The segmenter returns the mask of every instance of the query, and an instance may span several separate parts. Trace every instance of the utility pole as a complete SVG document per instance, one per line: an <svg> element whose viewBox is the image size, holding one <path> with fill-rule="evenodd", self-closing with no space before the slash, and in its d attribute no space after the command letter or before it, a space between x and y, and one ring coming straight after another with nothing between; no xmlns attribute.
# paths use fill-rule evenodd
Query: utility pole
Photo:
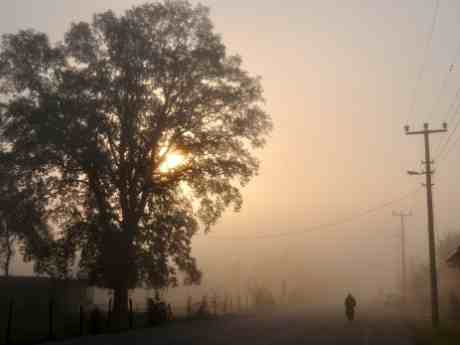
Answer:
<svg viewBox="0 0 460 345"><path fill-rule="evenodd" d="M393 212L393 216L398 217L400 218L401 226L401 289L403 301L404 304L406 301L407 293L406 284L407 280L406 275L406 256L405 249L406 251L405 244L405 218L413 215L412 214L411 212L407 213L399 212Z"/></svg>
<svg viewBox="0 0 460 345"><path fill-rule="evenodd" d="M405 126L406 135L424 135L425 153L425 160L423 163L425 166L425 172L420 172L408 171L408 174L413 175L425 175L426 179L427 200L428 222L429 253L430 259L430 270L431 292L432 322L433 327L437 328L439 325L439 300L436 262L434 224L433 203L432 188L432 175L434 172L430 166L435 163L431 161L429 135L431 134L447 132L447 125L445 122L442 129L430 130L428 123L425 123L423 131L410 131L409 126Z"/></svg>

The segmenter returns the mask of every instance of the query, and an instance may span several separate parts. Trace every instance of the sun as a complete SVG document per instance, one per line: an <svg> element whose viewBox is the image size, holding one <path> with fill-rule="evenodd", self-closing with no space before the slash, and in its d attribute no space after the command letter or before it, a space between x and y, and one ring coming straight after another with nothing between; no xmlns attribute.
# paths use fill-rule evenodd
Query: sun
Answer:
<svg viewBox="0 0 460 345"><path fill-rule="evenodd" d="M161 164L159 169L161 173L166 173L174 170L181 166L185 163L185 156L180 153L176 152L172 152L172 153L167 154L163 163Z"/></svg>

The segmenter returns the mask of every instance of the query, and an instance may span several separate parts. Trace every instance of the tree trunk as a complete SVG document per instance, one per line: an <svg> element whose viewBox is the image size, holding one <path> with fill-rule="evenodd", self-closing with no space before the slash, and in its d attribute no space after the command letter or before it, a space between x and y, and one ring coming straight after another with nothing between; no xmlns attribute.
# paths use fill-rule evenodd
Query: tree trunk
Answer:
<svg viewBox="0 0 460 345"><path fill-rule="evenodd" d="M10 271L11 259L13 255L13 250L12 246L14 245L14 240L11 235L9 231L9 228L5 221L6 220L2 220L2 226L4 227L5 241L5 251L6 249L5 257L5 261L3 265L4 275L5 277L9 277Z"/></svg>
<svg viewBox="0 0 460 345"><path fill-rule="evenodd" d="M113 300L113 309L111 327L115 330L125 329L129 326L128 293L129 289L135 288L136 282L136 272L134 250L132 238L129 232L125 231L123 232L108 232L104 234L102 255L103 253L102 261L104 269L104 278L108 287L112 288L114 293Z"/></svg>
<svg viewBox="0 0 460 345"><path fill-rule="evenodd" d="M112 316L113 318L112 327L117 330L121 330L128 327L129 314L128 305L128 298L129 300L128 292L128 288L121 286L114 289L113 310Z"/></svg>
<svg viewBox="0 0 460 345"><path fill-rule="evenodd" d="M10 269L11 255L11 251L9 247L7 250L7 252L5 262L4 269L4 273L5 277L9 277Z"/></svg>

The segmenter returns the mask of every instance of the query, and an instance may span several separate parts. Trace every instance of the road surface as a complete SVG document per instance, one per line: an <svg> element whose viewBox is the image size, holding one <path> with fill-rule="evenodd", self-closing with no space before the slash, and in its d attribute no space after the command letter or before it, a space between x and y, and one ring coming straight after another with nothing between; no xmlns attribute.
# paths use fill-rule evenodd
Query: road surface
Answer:
<svg viewBox="0 0 460 345"><path fill-rule="evenodd" d="M404 327L402 322L391 317L384 321L378 318L367 315L360 315L354 323L350 324L344 320L342 313L329 312L315 313L305 311L286 312L274 311L255 315L235 317L226 317L215 320L199 321L182 321L158 328L138 330L121 334L105 335L75 339L60 343L64 345L135 345L255 345L326 345L330 344L377 345L413 345L409 330Z"/></svg>

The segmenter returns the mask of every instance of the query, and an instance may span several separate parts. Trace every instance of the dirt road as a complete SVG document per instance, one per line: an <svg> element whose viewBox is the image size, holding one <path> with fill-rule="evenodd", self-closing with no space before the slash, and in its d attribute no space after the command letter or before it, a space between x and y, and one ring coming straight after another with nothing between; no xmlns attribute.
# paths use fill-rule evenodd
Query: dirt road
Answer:
<svg viewBox="0 0 460 345"><path fill-rule="evenodd" d="M360 315L356 321L350 324L344 320L344 316L339 312L311 312L304 311L286 312L275 311L240 317L226 317L215 320L201 321L189 321L177 322L167 326L151 329L146 329L115 335L102 335L71 340L61 344L70 345L119 345L123 344L156 345L279 345L316 345L337 344L370 345L410 345L412 342L410 334L401 321L390 318L384 320L366 315Z"/></svg>

